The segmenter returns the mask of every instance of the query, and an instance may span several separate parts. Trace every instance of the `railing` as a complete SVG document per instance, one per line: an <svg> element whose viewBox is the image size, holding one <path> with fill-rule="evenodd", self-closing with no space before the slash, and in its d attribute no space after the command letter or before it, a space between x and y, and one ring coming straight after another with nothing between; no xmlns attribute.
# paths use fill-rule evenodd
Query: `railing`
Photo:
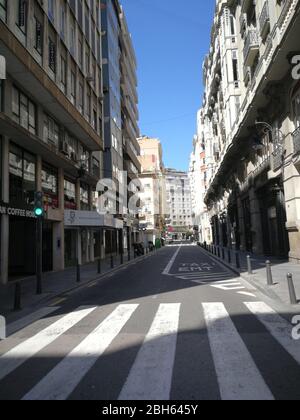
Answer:
<svg viewBox="0 0 300 420"><path fill-rule="evenodd" d="M296 153L300 153L300 127L298 127L293 134L294 151Z"/></svg>
<svg viewBox="0 0 300 420"><path fill-rule="evenodd" d="M246 30L247 28L247 14L245 13L241 13L240 18L240 31L242 35Z"/></svg>
<svg viewBox="0 0 300 420"><path fill-rule="evenodd" d="M268 0L266 1L265 2L262 11L259 18L260 32L260 33L263 37L264 32L265 34L266 27L270 22L270 15L269 4Z"/></svg>
<svg viewBox="0 0 300 420"><path fill-rule="evenodd" d="M252 77L251 71L251 67L247 66L244 66L244 82L246 87L251 83Z"/></svg>
<svg viewBox="0 0 300 420"><path fill-rule="evenodd" d="M245 43L244 52L244 59L246 63L247 61L250 50L253 48L259 48L259 38L257 29L250 29L248 32Z"/></svg>

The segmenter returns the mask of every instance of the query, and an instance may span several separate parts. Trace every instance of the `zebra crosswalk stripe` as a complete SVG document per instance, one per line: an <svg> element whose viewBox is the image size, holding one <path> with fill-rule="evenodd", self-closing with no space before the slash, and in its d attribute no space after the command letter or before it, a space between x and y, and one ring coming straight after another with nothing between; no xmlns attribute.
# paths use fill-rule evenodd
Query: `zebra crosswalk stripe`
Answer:
<svg viewBox="0 0 300 420"><path fill-rule="evenodd" d="M92 367L109 346L125 325L139 306L134 304L130 305L119 305L113 313L109 316L73 350L28 393L23 398L23 400L66 400L85 375Z"/></svg>
<svg viewBox="0 0 300 420"><path fill-rule="evenodd" d="M119 400L168 400L170 396L173 367L175 358L180 310L181 304L161 304L150 329L140 350L124 386L119 396Z"/></svg>
<svg viewBox="0 0 300 420"><path fill-rule="evenodd" d="M292 339L292 325L284 319L271 308L263 302L245 302L244 305L248 308L251 313L255 315L271 334L291 356L295 359L298 364L300 364L300 342Z"/></svg>
<svg viewBox="0 0 300 420"><path fill-rule="evenodd" d="M80 307L75 311L70 313L37 334L12 349L0 357L0 380L1 380L20 366L27 360L32 357L44 348L53 342L58 338L88 315L95 310L95 307Z"/></svg>
<svg viewBox="0 0 300 420"><path fill-rule="evenodd" d="M223 400L273 400L274 398L259 371L227 312L223 303L203 303L204 315L207 327L210 344L217 375L221 396Z"/></svg>

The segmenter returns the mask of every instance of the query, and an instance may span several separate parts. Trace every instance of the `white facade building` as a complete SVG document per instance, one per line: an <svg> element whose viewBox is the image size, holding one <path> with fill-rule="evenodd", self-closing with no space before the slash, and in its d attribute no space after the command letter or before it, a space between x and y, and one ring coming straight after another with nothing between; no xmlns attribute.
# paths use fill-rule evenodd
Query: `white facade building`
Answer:
<svg viewBox="0 0 300 420"><path fill-rule="evenodd" d="M208 186L204 201L208 207L214 244L258 254L287 258L294 262L300 262L300 201L299 197L300 179L300 91L299 76L295 66L298 62L295 56L299 50L300 0L257 0L244 0L238 1L218 0L212 29L210 50L204 62L204 78L205 90L202 112L203 116Z"/></svg>

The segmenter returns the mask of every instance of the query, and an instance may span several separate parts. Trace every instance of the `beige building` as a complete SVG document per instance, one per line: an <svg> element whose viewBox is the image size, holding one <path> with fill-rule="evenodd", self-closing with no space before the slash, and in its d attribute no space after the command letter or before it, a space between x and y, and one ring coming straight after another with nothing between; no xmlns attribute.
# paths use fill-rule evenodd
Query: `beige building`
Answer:
<svg viewBox="0 0 300 420"><path fill-rule="evenodd" d="M296 55L299 50L300 0L261 0L255 1L249 0L235 1L217 0L211 38L211 47L204 64L205 94L203 104L203 116L206 144L206 152L211 158L208 179L208 188L205 196L213 231L214 243L255 253L285 258L289 256L291 261L300 262L300 106L300 91L299 72L295 66L299 62Z"/></svg>
<svg viewBox="0 0 300 420"><path fill-rule="evenodd" d="M164 170L162 146L160 140L144 136L138 139L141 152L140 160L141 166L141 170L140 179L142 187L140 194L142 207L140 215L140 225L144 228L146 239L155 243L155 239L160 239L164 230L164 218L166 210L166 199Z"/></svg>

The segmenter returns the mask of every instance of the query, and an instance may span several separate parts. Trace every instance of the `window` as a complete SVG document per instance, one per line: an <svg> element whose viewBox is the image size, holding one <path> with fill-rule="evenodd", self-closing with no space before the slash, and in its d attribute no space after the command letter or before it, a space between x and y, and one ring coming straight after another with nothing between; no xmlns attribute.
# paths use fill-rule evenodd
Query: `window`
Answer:
<svg viewBox="0 0 300 420"><path fill-rule="evenodd" d="M85 170L89 172L90 168L90 154L88 150L81 144L79 142L78 149L78 158L82 166Z"/></svg>
<svg viewBox="0 0 300 420"><path fill-rule="evenodd" d="M17 25L21 31L25 34L26 34L27 26L27 9L28 7L27 0L18 0L17 20Z"/></svg>
<svg viewBox="0 0 300 420"><path fill-rule="evenodd" d="M0 0L0 19L4 21L5 22L6 22L7 16L7 0Z"/></svg>
<svg viewBox="0 0 300 420"><path fill-rule="evenodd" d="M81 114L83 114L84 104L84 97L83 84L81 83L79 83L79 97L78 108Z"/></svg>
<svg viewBox="0 0 300 420"><path fill-rule="evenodd" d="M75 183L69 180L65 179L64 182L64 199L65 209L69 209L76 210L76 188Z"/></svg>
<svg viewBox="0 0 300 420"><path fill-rule="evenodd" d="M100 175L100 163L98 159L94 157L92 157L92 160L93 174L95 177L99 177Z"/></svg>
<svg viewBox="0 0 300 420"><path fill-rule="evenodd" d="M78 63L81 69L82 69L83 63L83 46L82 41L80 38L78 41Z"/></svg>
<svg viewBox="0 0 300 420"><path fill-rule="evenodd" d="M23 205L33 205L34 201L34 193L36 189L36 160L34 156L11 143L9 157L9 180L10 202Z"/></svg>
<svg viewBox="0 0 300 420"><path fill-rule="evenodd" d="M37 17L35 17L35 40L34 47L37 52L41 55L42 55L43 51L43 26Z"/></svg>
<svg viewBox="0 0 300 420"><path fill-rule="evenodd" d="M46 115L45 114L44 121L44 133L43 137L45 142L49 143L50 145L54 145L57 149L59 145L60 131L58 124L50 117Z"/></svg>
<svg viewBox="0 0 300 420"><path fill-rule="evenodd" d="M75 55L75 23L72 18L70 22L70 51L73 56Z"/></svg>
<svg viewBox="0 0 300 420"><path fill-rule="evenodd" d="M64 93L66 93L67 85L67 64L66 60L64 56L61 56L61 87Z"/></svg>
<svg viewBox="0 0 300 420"><path fill-rule="evenodd" d="M12 98L12 105L13 119L24 128L30 131L32 134L36 134L36 114L35 105L29 100L27 96L22 93L15 87L13 87Z"/></svg>
<svg viewBox="0 0 300 420"><path fill-rule="evenodd" d="M86 11L85 16L85 34L86 38L88 41L89 43L90 39L90 20L89 15Z"/></svg>
<svg viewBox="0 0 300 420"><path fill-rule="evenodd" d="M48 62L49 68L54 72L52 73L56 73L56 45L54 41L50 38L49 39L49 64Z"/></svg>
<svg viewBox="0 0 300 420"><path fill-rule="evenodd" d="M89 88L87 88L86 97L86 116L89 122L91 121L91 89Z"/></svg>
<svg viewBox="0 0 300 420"><path fill-rule="evenodd" d="M48 0L48 13L49 19L53 22L54 22L55 16L55 10L56 4L56 0Z"/></svg>
<svg viewBox="0 0 300 420"><path fill-rule="evenodd" d="M86 211L90 210L89 203L89 186L85 184L81 183L80 190L80 204L81 210Z"/></svg>
<svg viewBox="0 0 300 420"><path fill-rule="evenodd" d="M61 6L60 9L60 34L63 40L64 38L65 40L65 36L66 20L66 5L64 0L62 0Z"/></svg>
<svg viewBox="0 0 300 420"><path fill-rule="evenodd" d="M71 100L73 104L74 106L76 102L76 75L74 71L71 71Z"/></svg>
<svg viewBox="0 0 300 420"><path fill-rule="evenodd" d="M45 164L43 164L42 171L42 188L47 206L48 206L54 209L58 208L59 204L58 195L58 174L56 169L49 166Z"/></svg>

